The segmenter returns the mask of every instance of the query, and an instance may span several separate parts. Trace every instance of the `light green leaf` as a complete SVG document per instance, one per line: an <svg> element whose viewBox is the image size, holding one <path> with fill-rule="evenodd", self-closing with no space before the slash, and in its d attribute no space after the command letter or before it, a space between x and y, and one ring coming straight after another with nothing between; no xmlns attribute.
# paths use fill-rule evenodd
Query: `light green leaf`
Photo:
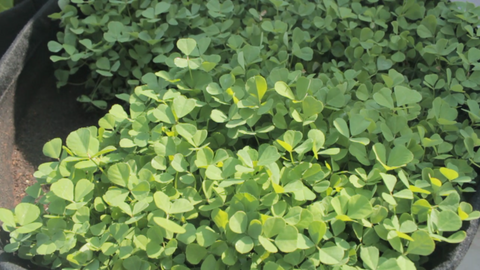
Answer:
<svg viewBox="0 0 480 270"><path fill-rule="evenodd" d="M364 219L371 215L373 211L372 205L371 204L367 197L366 197L362 195L358 194L351 197L348 202L348 209L347 216L353 219Z"/></svg>
<svg viewBox="0 0 480 270"><path fill-rule="evenodd" d="M265 79L261 76L257 75L248 79L245 86L248 93L257 98L258 102L261 103L263 97L267 91L267 83Z"/></svg>
<svg viewBox="0 0 480 270"><path fill-rule="evenodd" d="M153 196L154 200L155 203L158 208L162 210L166 213L170 213L170 210L172 206L170 199L166 194L161 191L156 191Z"/></svg>
<svg viewBox="0 0 480 270"><path fill-rule="evenodd" d="M191 203L191 202L185 199L180 198L180 199L175 200L172 204L170 208L169 213L174 214L179 213L183 213L191 211L195 208L194 207Z"/></svg>
<svg viewBox="0 0 480 270"><path fill-rule="evenodd" d="M295 251L297 248L298 235L298 231L297 228L289 225L286 225L283 230L279 233L275 239L275 243L279 250L283 252L289 253Z"/></svg>
<svg viewBox="0 0 480 270"><path fill-rule="evenodd" d="M20 203L15 207L14 214L15 212L15 217L17 221L20 225L26 225L33 222L34 221L40 216L40 211L39 207L33 204L29 203Z"/></svg>
<svg viewBox="0 0 480 270"><path fill-rule="evenodd" d="M224 180L224 178L222 175L222 170L214 165L208 165L206 170L205 173L205 174L208 179L215 180Z"/></svg>
<svg viewBox="0 0 480 270"><path fill-rule="evenodd" d="M248 218L245 212L241 211L237 211L235 214L230 217L228 225L233 232L240 234L245 233L247 230L248 222Z"/></svg>
<svg viewBox="0 0 480 270"><path fill-rule="evenodd" d="M124 187L126 187L129 181L130 177L130 173L131 171L129 165L125 163L116 163L109 168L107 172L108 178L111 182L117 185Z"/></svg>
<svg viewBox="0 0 480 270"><path fill-rule="evenodd" d="M281 157L276 147L272 146L267 146L260 155L260 157L257 163L258 166L263 166L268 165L276 161Z"/></svg>
<svg viewBox="0 0 480 270"><path fill-rule="evenodd" d="M188 56L193 52L197 45L197 44L195 40L191 38L186 38L184 39L179 39L177 42L177 48L184 54Z"/></svg>
<svg viewBox="0 0 480 270"><path fill-rule="evenodd" d="M308 230L310 237L314 243L314 244L318 245L325 234L327 229L326 224L322 221L314 221L310 223L308 227Z"/></svg>
<svg viewBox="0 0 480 270"><path fill-rule="evenodd" d="M277 93L282 96L290 99L291 100L295 100L295 97L292 91L288 85L284 82L283 81L279 81L275 83L275 87L274 87Z"/></svg>
<svg viewBox="0 0 480 270"><path fill-rule="evenodd" d="M263 227L263 233L265 237L270 238L274 236L279 234L280 232L284 230L286 224L284 219L279 217L270 217L264 222Z"/></svg>
<svg viewBox="0 0 480 270"><path fill-rule="evenodd" d="M371 123L371 122L365 119L362 115L358 114L354 114L349 117L349 121L350 131L352 136L355 136L361 133L367 129Z"/></svg>
<svg viewBox="0 0 480 270"><path fill-rule="evenodd" d="M260 235L258 238L258 239L260 243L265 249L266 250L271 253L277 253L278 251L277 247L267 238L263 236Z"/></svg>
<svg viewBox="0 0 480 270"><path fill-rule="evenodd" d="M303 99L302 104L302 110L305 118L307 118L311 116L316 115L322 112L324 107L323 103L319 100L318 100L311 96L308 96Z"/></svg>
<svg viewBox="0 0 480 270"><path fill-rule="evenodd" d="M414 158L413 154L409 149L402 145L398 145L393 148L390 152L388 159L388 166L391 167L397 168L398 167L402 167L406 165L411 162Z"/></svg>
<svg viewBox="0 0 480 270"><path fill-rule="evenodd" d="M172 108L177 118L179 119L185 116L195 109L195 104L196 104L194 99L188 99L181 95L176 97L175 97L173 101Z"/></svg>
<svg viewBox="0 0 480 270"><path fill-rule="evenodd" d="M194 265L198 264L206 257L208 253L206 249L197 244L193 243L186 246L186 258L188 262Z"/></svg>
<svg viewBox="0 0 480 270"><path fill-rule="evenodd" d="M174 233L177 233L181 234L186 232L185 228L181 226L173 221L166 219L162 217L153 217L154 222L159 226L164 228L165 229Z"/></svg>
<svg viewBox="0 0 480 270"><path fill-rule="evenodd" d="M62 140L59 138L55 138L48 142L43 146L43 154L48 157L56 159L58 159L60 156L62 148Z"/></svg>
<svg viewBox="0 0 480 270"><path fill-rule="evenodd" d="M73 201L74 197L74 186L73 182L69 179L65 178L60 179L51 185L50 190L58 197L68 201Z"/></svg>
<svg viewBox="0 0 480 270"><path fill-rule="evenodd" d="M320 248L320 261L324 264L329 265L333 265L339 263L343 258L344 254L344 250L341 248L335 245L324 245L324 246Z"/></svg>
<svg viewBox="0 0 480 270"><path fill-rule="evenodd" d="M336 118L333 123L337 131L344 136L348 138L350 137L350 134L348 126L346 122L343 118Z"/></svg>
<svg viewBox="0 0 480 270"><path fill-rule="evenodd" d="M89 128L81 128L69 134L66 140L67 147L71 150L77 155L81 157L90 157L96 154L99 150L99 143L98 139L94 137Z"/></svg>
<svg viewBox="0 0 480 270"><path fill-rule="evenodd" d="M410 242L407 251L407 253L419 255L426 256L430 255L434 250L435 248L435 244L432 238L431 238L427 232L423 231L416 231L410 236L415 240Z"/></svg>
<svg viewBox="0 0 480 270"><path fill-rule="evenodd" d="M362 260L364 265L371 269L377 269L379 258L379 251L377 247L371 246L367 247L361 246L360 249L360 256Z"/></svg>
<svg viewBox="0 0 480 270"><path fill-rule="evenodd" d="M386 88L382 88L382 89L375 93L373 96L374 101L376 101L379 105L392 109L394 108L394 105L392 97L392 93L390 89Z"/></svg>
<svg viewBox="0 0 480 270"><path fill-rule="evenodd" d="M75 201L79 202L83 200L84 197L94 190L95 186L93 183L86 179L80 179L75 186Z"/></svg>
<svg viewBox="0 0 480 270"><path fill-rule="evenodd" d="M244 236L238 240L237 241L235 244L235 248L239 253L244 254L248 253L249 252L253 249L254 245L254 243L251 237L249 236Z"/></svg>
<svg viewBox="0 0 480 270"><path fill-rule="evenodd" d="M441 212L438 214L438 220L436 223L436 225L439 231L449 231L454 232L458 231L461 227L462 225L462 221L458 215L454 211L450 210L446 210Z"/></svg>
<svg viewBox="0 0 480 270"><path fill-rule="evenodd" d="M396 101L397 102L397 106L401 106L409 104L415 104L421 101L422 99L422 95L417 91L408 88L403 86L395 86L394 92Z"/></svg>
<svg viewBox="0 0 480 270"><path fill-rule="evenodd" d="M210 117L212 120L218 123L223 123L227 121L228 120L228 116L224 113L221 111L217 109L213 109L211 112Z"/></svg>
<svg viewBox="0 0 480 270"><path fill-rule="evenodd" d="M14 216L12 211L8 209L2 208L0 208L0 221L2 221L6 226L13 227L13 228L16 227L16 224Z"/></svg>

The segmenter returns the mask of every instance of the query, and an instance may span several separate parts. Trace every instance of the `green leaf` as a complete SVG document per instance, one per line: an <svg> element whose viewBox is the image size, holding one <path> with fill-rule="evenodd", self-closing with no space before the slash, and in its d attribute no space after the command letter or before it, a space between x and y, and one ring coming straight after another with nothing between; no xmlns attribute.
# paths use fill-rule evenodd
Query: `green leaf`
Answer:
<svg viewBox="0 0 480 270"><path fill-rule="evenodd" d="M313 55L314 53L312 49L313 48L307 47L300 48L300 47L297 43L293 43L293 48L292 53L297 57L301 59L306 61L310 61L313 59Z"/></svg>
<svg viewBox="0 0 480 270"><path fill-rule="evenodd" d="M341 118L336 118L333 123L337 131L344 136L348 138L350 137L350 134L348 126L345 120Z"/></svg>
<svg viewBox="0 0 480 270"><path fill-rule="evenodd" d="M277 236L275 239L275 244L278 248L280 251L288 253L295 251L297 248L298 235L298 231L297 228L289 225L286 225L283 229Z"/></svg>
<svg viewBox="0 0 480 270"><path fill-rule="evenodd" d="M213 109L215 110L212 110L210 117L212 120L218 123L224 123L228 120L228 116L224 113L221 111L217 109Z"/></svg>
<svg viewBox="0 0 480 270"><path fill-rule="evenodd" d="M69 134L66 140L67 147L71 150L77 155L81 157L90 157L96 154L99 150L99 141L94 136L91 132L89 128L81 128L76 131Z"/></svg>
<svg viewBox="0 0 480 270"><path fill-rule="evenodd" d="M350 131L352 136L355 136L360 134L364 131L370 126L371 122L365 119L362 115L358 114L354 114L350 116L349 121Z"/></svg>
<svg viewBox="0 0 480 270"><path fill-rule="evenodd" d="M276 147L272 146L268 146L260 153L260 157L257 163L258 166L265 166L275 162L281 157Z"/></svg>
<svg viewBox="0 0 480 270"><path fill-rule="evenodd" d="M309 234L314 244L318 245L325 234L327 229L326 224L322 221L314 221L309 224L308 229Z"/></svg>
<svg viewBox="0 0 480 270"><path fill-rule="evenodd" d="M386 59L386 57L382 55L377 58L377 66L378 70L386 70L390 69L393 65L393 63L390 59Z"/></svg>
<svg viewBox="0 0 480 270"><path fill-rule="evenodd" d="M5 225L13 228L16 227L16 224L14 216L12 211L4 208L0 208L0 221L2 221Z"/></svg>
<svg viewBox="0 0 480 270"><path fill-rule="evenodd" d="M414 104L419 102L423 99L420 93L416 91L403 86L396 86L394 90L397 106L401 106L409 104Z"/></svg>
<svg viewBox="0 0 480 270"><path fill-rule="evenodd" d="M205 174L208 179L215 180L223 180L224 178L222 175L222 170L214 165L209 165L206 170L205 173Z"/></svg>
<svg viewBox="0 0 480 270"><path fill-rule="evenodd" d="M248 79L245 86L248 93L257 98L258 102L261 103L263 97L267 91L267 83L265 79L261 76L257 75Z"/></svg>
<svg viewBox="0 0 480 270"><path fill-rule="evenodd" d="M193 110L195 109L195 100L193 99L188 99L183 96L177 96L173 101L173 106L172 108L174 112L178 119L179 119L187 115Z"/></svg>
<svg viewBox="0 0 480 270"><path fill-rule="evenodd" d="M290 99L291 100L295 100L295 97L292 91L288 85L284 82L283 81L279 81L275 83L275 87L274 87L277 93L282 96Z"/></svg>
<svg viewBox="0 0 480 270"><path fill-rule="evenodd" d="M280 232L284 230L286 224L284 219L279 217L270 217L264 222L263 227L263 233L265 237L270 238L274 236L279 234Z"/></svg>
<svg viewBox="0 0 480 270"><path fill-rule="evenodd" d="M219 209L214 209L216 210L213 210L211 215L212 219L218 227L223 229L225 230L229 220L228 218L228 214L224 211Z"/></svg>
<svg viewBox="0 0 480 270"><path fill-rule="evenodd" d="M95 186L93 183L86 179L80 179L75 186L75 201L79 202L83 200L84 198L94 190Z"/></svg>
<svg viewBox="0 0 480 270"><path fill-rule="evenodd" d="M172 203L172 204L170 208L169 213L174 214L179 213L183 213L188 212L194 210L194 208L190 201L181 198L176 200Z"/></svg>
<svg viewBox="0 0 480 270"><path fill-rule="evenodd" d="M404 166L411 162L414 158L413 153L407 148L405 146L399 145L400 146L396 146L390 151L387 163L389 167L391 167L395 168Z"/></svg>
<svg viewBox="0 0 480 270"><path fill-rule="evenodd" d="M303 99L302 104L302 110L305 118L308 118L312 116L317 115L322 112L324 108L324 104L319 100L318 100L311 96L308 96Z"/></svg>
<svg viewBox="0 0 480 270"><path fill-rule="evenodd" d="M458 231L461 227L462 225L462 221L458 215L454 211L450 210L446 210L439 213L437 219L436 225L439 231L450 231L454 232Z"/></svg>
<svg viewBox="0 0 480 270"><path fill-rule="evenodd" d="M241 211L237 211L235 214L230 217L228 225L231 230L236 233L241 234L246 232L248 223L248 218L245 212Z"/></svg>
<svg viewBox="0 0 480 270"><path fill-rule="evenodd" d="M183 155L179 153L175 154L173 159L171 163L172 167L178 172L183 172L188 171L188 163L185 159Z"/></svg>
<svg viewBox="0 0 480 270"><path fill-rule="evenodd" d="M393 109L394 107L391 90L387 88L383 88L377 92L373 95L373 99L380 105L386 107L390 109Z"/></svg>
<svg viewBox="0 0 480 270"><path fill-rule="evenodd" d="M190 223L188 223L183 226L184 227L186 231L183 233L178 234L176 238L177 239L183 243L187 245L194 242L196 239L196 235L197 231L194 225ZM164 240L162 239L158 242L160 243Z"/></svg>
<svg viewBox="0 0 480 270"><path fill-rule="evenodd" d="M197 244L193 243L186 246L186 258L188 262L194 265L198 264L206 257L208 253L206 249Z"/></svg>
<svg viewBox="0 0 480 270"><path fill-rule="evenodd" d="M40 222L33 222L35 223L30 223L22 226L18 228L14 231L11 233L24 234L31 233L42 227L44 225Z"/></svg>
<svg viewBox="0 0 480 270"><path fill-rule="evenodd" d="M58 159L60 156L62 148L62 140L59 138L55 138L45 144L43 148L43 154L48 157L56 159Z"/></svg>
<svg viewBox="0 0 480 270"><path fill-rule="evenodd" d="M186 232L185 228L184 228L178 224L173 221L166 219L162 217L153 217L153 221L159 226L162 227L167 230L174 233L178 233L181 234Z"/></svg>
<svg viewBox="0 0 480 270"><path fill-rule="evenodd" d="M126 187L129 181L131 171L129 165L125 163L118 163L113 165L109 168L107 172L108 178L113 184L115 184L119 186Z"/></svg>
<svg viewBox="0 0 480 270"><path fill-rule="evenodd" d="M73 201L74 199L74 185L71 180L66 178L64 178L60 179L51 185L50 190L58 197L68 201Z"/></svg>
<svg viewBox="0 0 480 270"><path fill-rule="evenodd" d="M188 141L189 140L191 140L196 133L197 132L197 128L194 125L190 124L180 123L176 125L175 124L175 128L178 133Z"/></svg>
<svg viewBox="0 0 480 270"><path fill-rule="evenodd" d="M435 244L433 240L426 231L416 231L410 236L412 237L414 241L411 241L408 246L407 253L412 254L426 256L430 255L434 250L435 248Z"/></svg>
<svg viewBox="0 0 480 270"><path fill-rule="evenodd" d="M170 210L172 206L170 199L166 194L161 191L156 191L153 196L154 200L155 203L158 208L162 210L166 213L170 213Z"/></svg>
<svg viewBox="0 0 480 270"><path fill-rule="evenodd" d="M379 251L377 247L371 246L367 247L361 246L360 249L360 256L365 266L371 269L377 269L377 268L379 261Z"/></svg>
<svg viewBox="0 0 480 270"><path fill-rule="evenodd" d="M330 265L338 264L343 258L344 254L344 250L341 248L335 245L327 245L327 244L320 248L320 260L323 264Z"/></svg>
<svg viewBox="0 0 480 270"><path fill-rule="evenodd" d="M239 253L244 254L248 253L249 252L253 249L254 245L254 243L251 237L247 236L244 236L238 240L237 241L235 244L235 248Z"/></svg>
<svg viewBox="0 0 480 270"><path fill-rule="evenodd" d="M39 207L33 204L29 203L20 203L15 207L14 212L17 223L21 225L25 225L29 224L38 219L40 215L40 211Z"/></svg>
<svg viewBox="0 0 480 270"><path fill-rule="evenodd" d="M188 56L193 52L197 45L196 41L194 39L190 38L185 38L187 39L179 39L177 42L177 48L184 54Z"/></svg>
<svg viewBox="0 0 480 270"><path fill-rule="evenodd" d="M263 236L260 235L258 238L258 239L260 243L265 249L266 250L271 253L277 253L278 251L277 247L267 238Z"/></svg>
<svg viewBox="0 0 480 270"><path fill-rule="evenodd" d="M348 204L348 209L347 216L353 219L364 219L371 215L373 211L372 205L371 205L369 200L364 196L359 194L354 196L353 196L349 199Z"/></svg>
<svg viewBox="0 0 480 270"><path fill-rule="evenodd" d="M215 243L219 236L213 229L207 226L202 226L197 229L196 235L196 239L198 244L203 247L208 247Z"/></svg>

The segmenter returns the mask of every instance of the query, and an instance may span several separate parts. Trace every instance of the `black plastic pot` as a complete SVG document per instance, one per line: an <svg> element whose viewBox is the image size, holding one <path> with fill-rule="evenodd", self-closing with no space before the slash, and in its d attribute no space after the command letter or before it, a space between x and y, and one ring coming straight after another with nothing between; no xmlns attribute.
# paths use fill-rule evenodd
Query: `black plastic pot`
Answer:
<svg viewBox="0 0 480 270"><path fill-rule="evenodd" d="M0 56L4 55L0 60L0 207L14 209L14 187L11 161L14 148L18 149L25 157L27 161L35 167L48 160L42 154L43 144L49 140L58 137L65 139L68 133L80 127L95 124L95 116L85 114L80 106L76 101L76 97L82 94L82 87L76 86L69 86L56 91L55 80L47 46L47 42L53 39L58 29L57 23L52 21L46 16L58 11L57 0L25 0L12 9L0 14ZM457 245L449 245L445 248L437 250L432 256L436 262L429 267L434 270L449 270L457 267L466 253L478 229L479 220L466 222L463 229L467 231L467 240ZM27 261L21 260L11 254L4 253L2 249L7 242L9 236L4 232L0 232L0 270L41 269ZM477 192L469 199L475 210L480 210L480 192Z"/></svg>

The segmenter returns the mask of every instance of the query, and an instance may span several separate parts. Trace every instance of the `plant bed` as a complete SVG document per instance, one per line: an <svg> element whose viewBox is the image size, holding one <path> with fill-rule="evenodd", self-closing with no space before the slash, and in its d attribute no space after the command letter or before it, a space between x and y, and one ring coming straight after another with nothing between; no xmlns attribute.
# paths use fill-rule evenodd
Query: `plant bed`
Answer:
<svg viewBox="0 0 480 270"><path fill-rule="evenodd" d="M20 5L10 10L9 19L0 14L1 30L10 30L9 34L0 30L2 37L0 47L7 49L9 44L15 41L15 46L11 46L0 62L0 152L1 159L0 172L0 206L10 208L21 202L25 194L25 189L36 182L33 174L38 166L49 159L42 155L42 145L52 137L66 137L70 131L80 127L95 124L98 119L97 115L86 112L76 100L78 94L85 92L82 86L69 85L58 91L46 43L54 36L57 27L45 16L57 10L56 4L52 5L44 10L40 10L41 6L45 1L23 1ZM39 269L26 261L16 259L13 255L2 252L4 247L7 243L7 237L2 230L0 244L0 269L4 270L19 269ZM18 33L28 21L28 25L15 40L14 29ZM27 21L39 10L34 19Z"/></svg>
<svg viewBox="0 0 480 270"><path fill-rule="evenodd" d="M480 158L477 147L480 143L474 127L479 120L478 97L471 89L478 89L477 67L480 56L474 38L465 53L459 44L456 57L453 45L472 31L466 23L454 31L437 32L436 14L454 22L458 19L447 12L461 12L441 5L424 18L419 5L412 1L394 10L401 19L390 27L381 25L392 14L378 10L378 18L371 11L375 6L352 5L353 11L374 20L355 31L356 27L341 20L356 17L348 7L339 8L332 2L318 5L318 12L326 11L328 16L301 23L282 10L290 7L281 1L261 4L265 11L250 10L242 22L227 24L226 28L247 25L229 38L209 28L200 29L215 39L199 35L167 41L175 45L158 58L160 72L149 72L127 83L145 83L130 94L118 96L130 106L114 105L96 126L76 130L66 137L53 139L43 146L42 152L53 161L42 164L35 174L40 183L27 191L28 195L13 211L2 209L4 228L12 233L11 243L5 248L44 266L86 268L197 269L203 268L262 269L372 269L376 268L417 269L450 269L459 263L478 227L478 210L477 174L472 168ZM116 70L106 57L100 57L89 64L93 73L108 77ZM216 1L209 1L209 10L201 10L213 19L235 13L231 5L220 6ZM124 40L120 24L110 21L105 38L115 43ZM166 12L172 5L163 2L138 14L148 18ZM306 44L314 40L309 33L313 25L326 33L315 51ZM288 10L303 17L316 7L305 3ZM48 48L57 52L77 53L72 47L51 41ZM399 29L412 28L425 43L416 44ZM338 38L337 21L349 34ZM96 106L105 102L82 98ZM290 38L288 23L295 27ZM385 31L392 31L383 42ZM406 19L416 21L411 27ZM84 39L82 45L92 48ZM443 260L434 260L439 253ZM102 92L109 88L102 84ZM39 110L26 110L34 114Z"/></svg>

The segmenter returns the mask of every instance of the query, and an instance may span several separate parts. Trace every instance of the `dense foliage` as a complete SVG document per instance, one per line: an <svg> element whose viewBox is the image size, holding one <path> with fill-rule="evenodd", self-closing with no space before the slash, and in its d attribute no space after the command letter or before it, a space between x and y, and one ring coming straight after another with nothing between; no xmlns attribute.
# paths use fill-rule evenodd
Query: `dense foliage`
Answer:
<svg viewBox="0 0 480 270"><path fill-rule="evenodd" d="M479 98L475 90L480 90L478 9L469 4L440 1L293 1L214 1L196 1L105 1L79 2L74 6L61 1L63 12L53 15L69 26L49 48L64 52L70 71L57 71L67 75L86 63L95 75L88 78L98 86L90 101L107 97L141 82L131 94L117 94L129 106L114 105L95 127L83 128L69 134L64 146L60 138L46 143L43 153L56 160L41 165L35 175L39 182L27 190L28 196L14 210L0 209L3 229L10 232L11 242L5 249L40 264L69 269L306 269L421 269L438 242L457 243L465 239L462 223L480 217L464 199L466 193L475 191L475 167L480 160L478 123L480 119Z"/></svg>

